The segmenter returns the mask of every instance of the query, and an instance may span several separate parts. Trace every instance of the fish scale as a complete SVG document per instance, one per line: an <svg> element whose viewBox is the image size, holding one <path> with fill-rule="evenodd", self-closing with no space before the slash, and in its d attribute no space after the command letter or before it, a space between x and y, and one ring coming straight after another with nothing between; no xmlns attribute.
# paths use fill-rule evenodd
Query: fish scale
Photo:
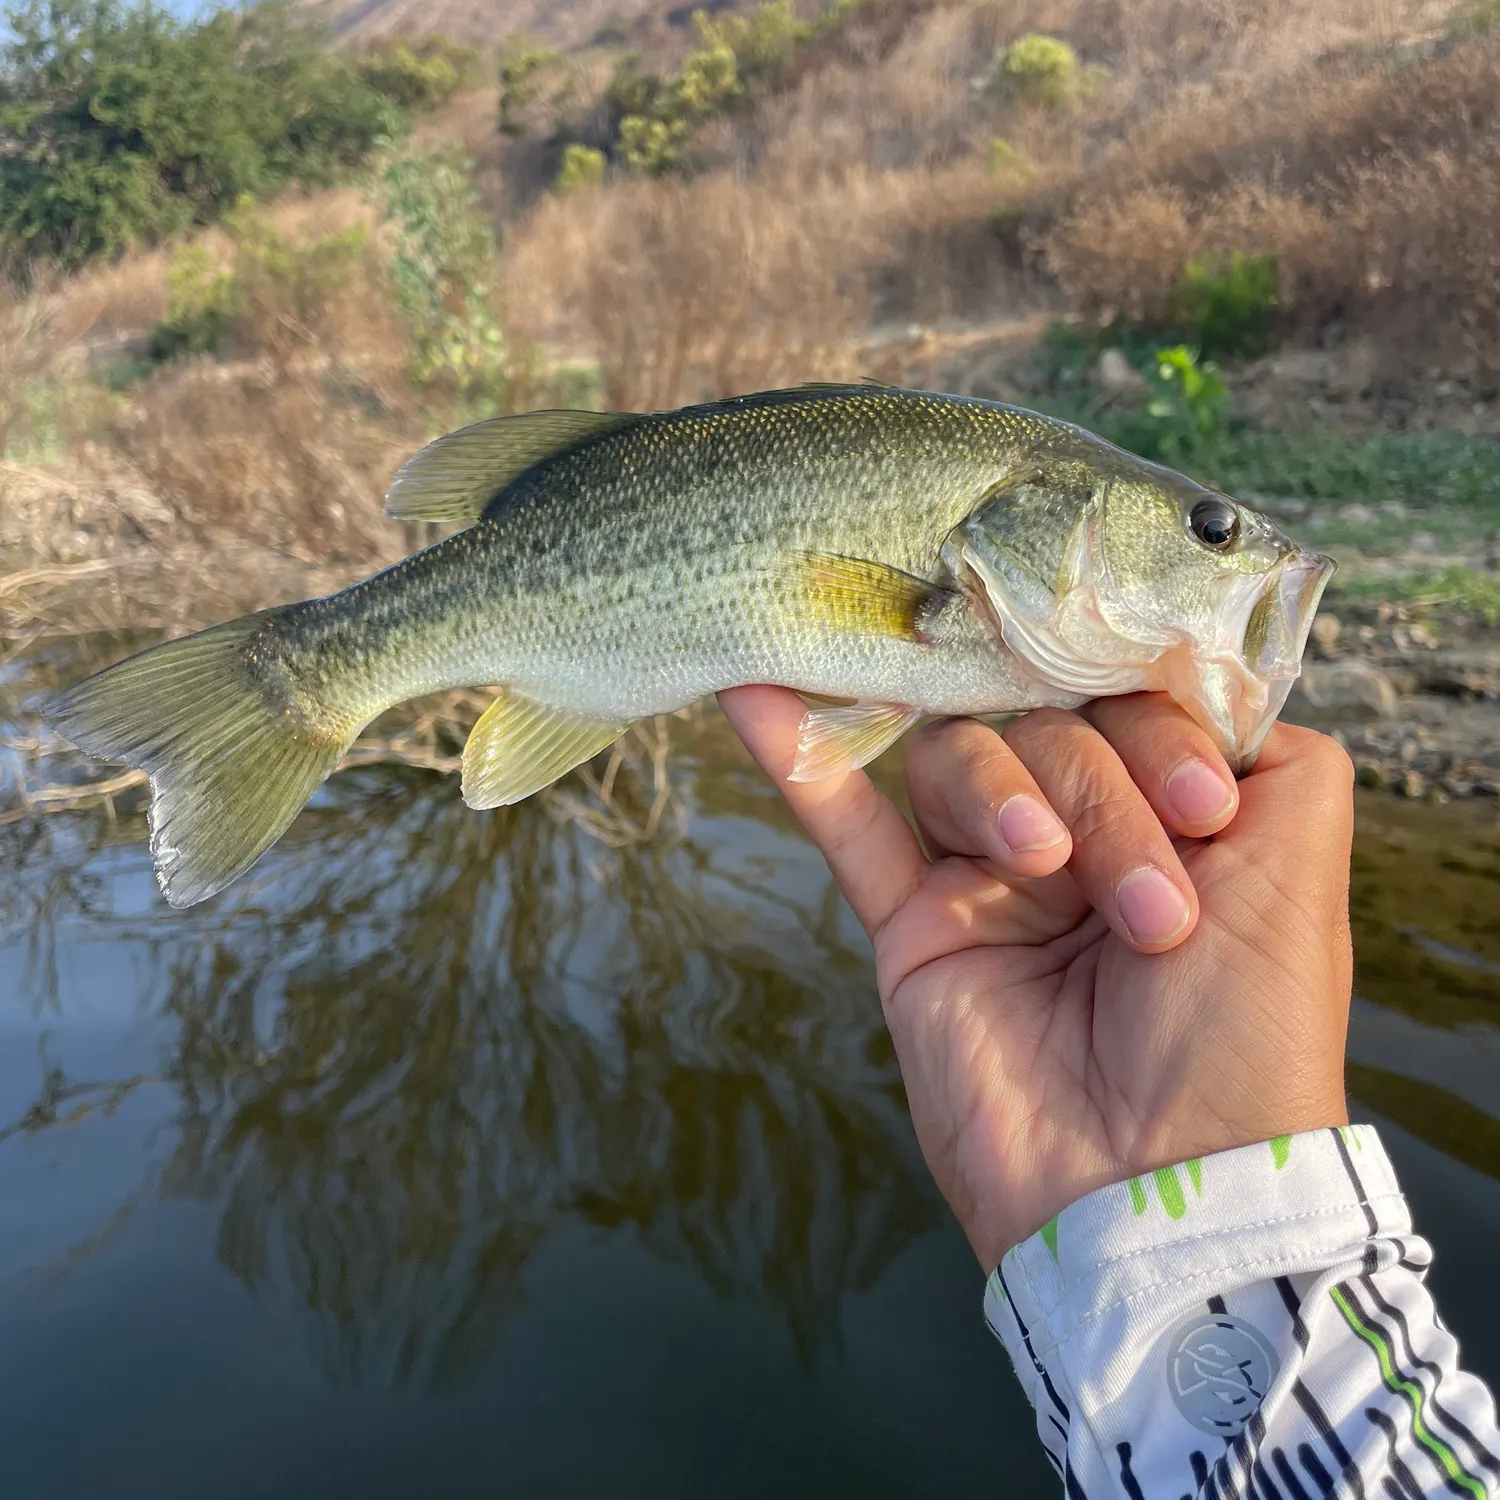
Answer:
<svg viewBox="0 0 1500 1500"><path fill-rule="evenodd" d="M222 888L272 843L368 720L408 697L468 685L502 689L465 747L464 796L477 807L518 800L603 748L631 723L740 683L769 682L866 705L807 721L797 774L832 774L867 761L923 713L988 713L1081 702L1096 692L1165 687L1230 740L1255 674L1234 664L1254 611L1296 613L1285 629L1263 619L1254 640L1300 653L1316 599L1278 585L1295 549L1262 518L1174 472L1146 463L1073 426L994 402L859 385L769 392L661 414L542 413L481 423L435 441L405 464L387 498L393 516L466 522L466 528L344 592L235 620L127 660L69 691L53 708L58 730L92 752L149 770L156 872L170 900L184 905ZM1232 507L1238 542L1211 555L1191 520L1204 504Z"/></svg>

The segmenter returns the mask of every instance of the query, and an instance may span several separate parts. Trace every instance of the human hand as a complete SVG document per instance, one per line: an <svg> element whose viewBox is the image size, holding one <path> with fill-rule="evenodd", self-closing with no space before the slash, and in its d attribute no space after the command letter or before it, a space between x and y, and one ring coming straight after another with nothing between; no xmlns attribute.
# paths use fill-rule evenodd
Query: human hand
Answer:
<svg viewBox="0 0 1500 1500"><path fill-rule="evenodd" d="M1347 1121L1342 1064L1353 967L1347 911L1353 768L1333 739L1278 724L1251 774L1238 785L1209 737L1160 694L1099 700L1077 714L1042 709L1013 722L1002 736L974 720L943 720L912 737L906 770L909 799L930 858L898 809L859 771L821 782L788 783L804 704L786 689L750 686L719 695L726 714L821 850L874 946L879 989L924 1158L985 1269L1069 1204L1102 1185L1234 1146Z"/></svg>

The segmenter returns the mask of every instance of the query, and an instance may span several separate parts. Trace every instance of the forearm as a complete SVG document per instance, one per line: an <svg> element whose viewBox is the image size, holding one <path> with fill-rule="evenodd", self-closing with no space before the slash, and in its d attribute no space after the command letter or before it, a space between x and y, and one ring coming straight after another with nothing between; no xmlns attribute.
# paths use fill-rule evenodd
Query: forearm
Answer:
<svg viewBox="0 0 1500 1500"><path fill-rule="evenodd" d="M1337 1491L1352 1496L1500 1495L1500 1434L1489 1390L1457 1367L1458 1346L1437 1318L1423 1281L1431 1254L1412 1232L1409 1212L1373 1128L1355 1127L1290 1137L1213 1156L1093 1193L1007 1255L988 1283L984 1307L1037 1411L1039 1434L1073 1497L1254 1494L1295 1500Z"/></svg>

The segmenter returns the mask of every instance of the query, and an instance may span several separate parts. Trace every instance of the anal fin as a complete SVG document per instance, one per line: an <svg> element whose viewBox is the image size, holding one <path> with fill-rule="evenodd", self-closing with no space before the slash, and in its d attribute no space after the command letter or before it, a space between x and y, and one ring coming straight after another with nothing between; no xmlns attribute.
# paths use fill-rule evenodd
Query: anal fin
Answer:
<svg viewBox="0 0 1500 1500"><path fill-rule="evenodd" d="M463 749L462 794L469 808L484 809L513 804L548 786L575 767L607 748L629 727L629 723L585 717L504 688L475 724Z"/></svg>
<svg viewBox="0 0 1500 1500"><path fill-rule="evenodd" d="M796 758L788 780L806 783L858 769L880 755L922 716L920 711L905 706L874 703L858 703L846 706L810 709L800 723Z"/></svg>

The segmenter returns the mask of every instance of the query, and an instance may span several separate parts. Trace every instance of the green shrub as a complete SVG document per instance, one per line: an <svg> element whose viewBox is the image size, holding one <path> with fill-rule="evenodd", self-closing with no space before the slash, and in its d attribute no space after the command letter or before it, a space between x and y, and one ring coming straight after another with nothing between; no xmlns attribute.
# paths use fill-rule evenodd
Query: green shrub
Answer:
<svg viewBox="0 0 1500 1500"><path fill-rule="evenodd" d="M1265 353L1274 341L1278 302L1278 265L1274 254L1247 255L1237 251L1228 256L1206 257L1189 261L1167 297L1167 316L1170 324L1192 340L1206 356L1223 358L1252 357Z"/></svg>
<svg viewBox="0 0 1500 1500"><path fill-rule="evenodd" d="M995 82L1003 94L1050 108L1062 108L1071 104L1079 91L1080 75L1078 59L1074 49L1064 40L1037 33L1028 33L1010 44L997 57Z"/></svg>
<svg viewBox="0 0 1500 1500"><path fill-rule="evenodd" d="M380 177L380 204L385 218L396 226L392 268L397 308L408 326L411 349L408 372L414 383L448 388L477 414L499 410L510 379L506 341L489 297L497 273L498 247L492 226L482 213L471 177L473 163L451 148L408 153L388 161Z"/></svg>
<svg viewBox="0 0 1500 1500"><path fill-rule="evenodd" d="M1033 176L1036 170L1033 163L1022 153L1018 151L1005 139L997 137L992 140L987 156L988 169L992 175L1010 173L1026 176Z"/></svg>
<svg viewBox="0 0 1500 1500"><path fill-rule="evenodd" d="M557 192L569 193L597 185L602 181L605 169L606 159L602 151L577 143L571 143L565 148L562 162L556 182Z"/></svg>
<svg viewBox="0 0 1500 1500"><path fill-rule="evenodd" d="M168 270L169 302L167 315L153 327L149 341L149 353L154 360L163 361L187 355L215 352L243 307L243 288L234 272L221 269L202 242L180 246L174 253Z"/></svg>
<svg viewBox="0 0 1500 1500"><path fill-rule="evenodd" d="M6 14L8 33L0 54L0 255L53 257L68 264L214 220L223 204L272 190L291 177L318 183L363 160L377 140L405 129L405 111L362 81L352 63L330 54L286 0L268 0L243 12L221 11L197 23L183 23L161 9L127 7L118 0L28 0Z"/></svg>
<svg viewBox="0 0 1500 1500"><path fill-rule="evenodd" d="M662 175L676 168L680 164L679 145L686 132L686 123L680 118L654 118L642 116L628 116L620 121L618 146L621 158L628 167L655 175Z"/></svg>
<svg viewBox="0 0 1500 1500"><path fill-rule="evenodd" d="M525 128L521 116L539 92L543 71L558 61L556 52L536 46L522 35L511 39L501 54L498 66L499 95L498 118L500 133L513 136L522 134Z"/></svg>
<svg viewBox="0 0 1500 1500"><path fill-rule="evenodd" d="M428 38L416 43L385 41L372 44L361 53L355 66L359 77L370 88L411 112L431 111L446 102L457 89L473 79L479 59L476 50L439 38Z"/></svg>
<svg viewBox="0 0 1500 1500"><path fill-rule="evenodd" d="M675 102L680 115L688 117L705 117L720 110L741 92L736 56L733 50L721 41L713 40L703 47L688 54L684 60L675 91Z"/></svg>
<svg viewBox="0 0 1500 1500"><path fill-rule="evenodd" d="M329 303L355 279L365 256L367 233L362 223L324 236L310 236L303 230L290 234L275 229L247 196L224 215L223 226L234 247L232 267L224 269L201 241L181 246L174 254L168 271L169 305L167 316L153 327L148 346L150 357L158 362L183 356L215 352L232 332L246 338L259 334L261 344L305 344Z"/></svg>

